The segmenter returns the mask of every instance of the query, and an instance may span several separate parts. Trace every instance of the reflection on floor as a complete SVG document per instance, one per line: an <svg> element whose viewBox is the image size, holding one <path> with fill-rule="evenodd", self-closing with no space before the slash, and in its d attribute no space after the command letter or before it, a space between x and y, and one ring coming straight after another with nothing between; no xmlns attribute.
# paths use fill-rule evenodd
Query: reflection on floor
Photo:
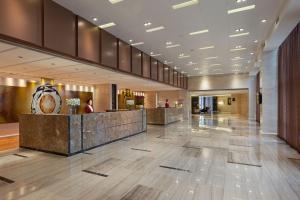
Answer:
<svg viewBox="0 0 300 200"><path fill-rule="evenodd" d="M205 200L232 199L275 200L280 199L295 200L300 198L300 155L283 142L274 136L259 135L259 128L256 123L242 120L235 116L223 115L216 116L193 116L191 121L178 122L165 127L161 126L148 126L148 132L98 148L92 150L86 153L67 158L54 155L26 150L19 150L16 155L12 154L0 156L0 199L33 199L54 200L81 199L107 199L114 200L125 199L136 200L201 199Z"/></svg>
<svg viewBox="0 0 300 200"><path fill-rule="evenodd" d="M10 123L6 124L0 124L0 151L15 149L17 149L19 146L19 124L17 123Z"/></svg>

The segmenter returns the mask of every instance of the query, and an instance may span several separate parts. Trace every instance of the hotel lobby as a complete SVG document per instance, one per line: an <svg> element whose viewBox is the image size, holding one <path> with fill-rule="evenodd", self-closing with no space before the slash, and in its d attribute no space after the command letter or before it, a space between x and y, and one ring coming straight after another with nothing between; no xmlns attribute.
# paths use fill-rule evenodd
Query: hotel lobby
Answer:
<svg viewBox="0 0 300 200"><path fill-rule="evenodd" d="M300 111L299 107L300 97L300 0L295 0L0 0L0 200L80 200L173 200L177 199L230 200L300 200Z"/></svg>

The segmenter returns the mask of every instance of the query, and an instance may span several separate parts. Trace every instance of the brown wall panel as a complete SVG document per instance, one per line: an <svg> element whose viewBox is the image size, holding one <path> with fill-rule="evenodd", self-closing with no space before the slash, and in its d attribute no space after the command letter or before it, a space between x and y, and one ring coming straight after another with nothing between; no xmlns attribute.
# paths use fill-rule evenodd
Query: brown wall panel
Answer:
<svg viewBox="0 0 300 200"><path fill-rule="evenodd" d="M173 85L174 84L173 80L174 82L174 70L171 68L169 68L169 84Z"/></svg>
<svg viewBox="0 0 300 200"><path fill-rule="evenodd" d="M178 86L178 73L175 69L174 71L174 75L173 80L174 78L173 83L173 85L176 86Z"/></svg>
<svg viewBox="0 0 300 200"><path fill-rule="evenodd" d="M138 75L142 75L142 55L141 51L134 47L131 48L132 61L131 59L132 63L132 73Z"/></svg>
<svg viewBox="0 0 300 200"><path fill-rule="evenodd" d="M41 46L42 44L42 8L40 0L0 0L0 33L2 34Z"/></svg>
<svg viewBox="0 0 300 200"><path fill-rule="evenodd" d="M44 0L44 45L45 47L68 55L75 56L76 52L76 18L74 14L70 11L50 0Z"/></svg>
<svg viewBox="0 0 300 200"><path fill-rule="evenodd" d="M299 23L298 25L291 33L288 37L279 48L278 57L278 136L285 140L294 148L300 153L300 92L299 90L300 80L300 25Z"/></svg>
<svg viewBox="0 0 300 200"><path fill-rule="evenodd" d="M123 71L131 72L131 46L125 42L120 40L119 41L119 69Z"/></svg>
<svg viewBox="0 0 300 200"><path fill-rule="evenodd" d="M156 80L158 80L158 61L155 59L151 57L151 79Z"/></svg>
<svg viewBox="0 0 300 200"><path fill-rule="evenodd" d="M164 67L163 63L159 62L158 63L158 81L163 82L164 82Z"/></svg>
<svg viewBox="0 0 300 200"><path fill-rule="evenodd" d="M100 42L99 44L100 38L100 32L99 28L91 23L80 17L78 17L78 57L95 62L100 63Z"/></svg>
<svg viewBox="0 0 300 200"><path fill-rule="evenodd" d="M143 73L143 77L150 78L151 76L150 77L151 73L150 60L150 56L144 53L142 53L142 55L143 67L142 65L143 71L142 69Z"/></svg>
<svg viewBox="0 0 300 200"><path fill-rule="evenodd" d="M116 68L117 66L117 38L113 35L104 30L101 30L101 64L112 68Z"/></svg>
<svg viewBox="0 0 300 200"><path fill-rule="evenodd" d="M169 77L170 67L166 65L164 65L164 82L168 84L169 82Z"/></svg>

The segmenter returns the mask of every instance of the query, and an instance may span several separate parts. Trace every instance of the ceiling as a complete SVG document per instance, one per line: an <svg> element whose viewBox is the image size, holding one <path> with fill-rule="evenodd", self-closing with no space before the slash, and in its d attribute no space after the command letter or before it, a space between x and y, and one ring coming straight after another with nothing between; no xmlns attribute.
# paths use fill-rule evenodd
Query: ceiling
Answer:
<svg viewBox="0 0 300 200"><path fill-rule="evenodd" d="M0 42L0 77L21 79L39 81L41 77L53 79L58 83L88 86L111 83L112 84L118 84L119 89L128 88L138 91L148 91L171 90L180 90L174 87L149 80L113 71L96 66L88 65L52 55L21 47L16 46L2 42Z"/></svg>
<svg viewBox="0 0 300 200"><path fill-rule="evenodd" d="M269 35L275 21L287 0L247 0L238 4L235 0L199 0L199 4L175 10L171 6L188 0L124 0L114 4L107 0L55 0L55 1L97 25L113 22L117 25L109 28L105 29L125 41L133 40L133 43L145 42L137 47L147 53L162 54L156 58L163 62L166 61L170 62L170 66L178 68L178 70L191 76L207 75L214 74L245 73L249 72L254 68L254 64L257 60L260 47ZM228 10L251 5L256 4L255 9L228 15ZM236 29L245 29L240 32L249 32L250 35L232 38L228 35L236 34ZM158 27L163 25L165 29L153 32L146 32L146 29ZM210 32L196 35L189 35L189 33L206 29ZM166 48L166 42L170 42L181 45L173 48ZM237 45L247 49L246 50L231 52ZM214 45L214 49L200 50L199 48ZM179 58L180 53L191 57ZM145 22L151 22L150 26L144 27ZM261 22L262 19L267 19L266 23ZM94 17L98 18L97 22L93 21ZM239 56L241 59L231 60Z"/></svg>

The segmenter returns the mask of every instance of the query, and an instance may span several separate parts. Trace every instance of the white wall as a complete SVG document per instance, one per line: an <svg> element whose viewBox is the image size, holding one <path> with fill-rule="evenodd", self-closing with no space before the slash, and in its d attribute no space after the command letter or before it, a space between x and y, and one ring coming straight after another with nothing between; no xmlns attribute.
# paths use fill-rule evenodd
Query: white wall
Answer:
<svg viewBox="0 0 300 200"><path fill-rule="evenodd" d="M272 50L274 51L270 51L264 52L263 57L263 61L261 70L261 74L262 86L261 84L262 90L262 99L263 97L262 106L262 121L261 125L262 127L262 131L265 133L277 133L277 127L278 99L278 73L277 75L278 63L277 59L278 51L276 50Z"/></svg>
<svg viewBox="0 0 300 200"><path fill-rule="evenodd" d="M250 86L248 86L249 76L248 74L242 74L236 75L230 74L232 75L221 75L207 76L189 77L188 84L188 88L191 92L191 90L197 91L198 90L218 90L239 89L246 89Z"/></svg>
<svg viewBox="0 0 300 200"><path fill-rule="evenodd" d="M249 117L248 115L249 120L256 120L256 75L250 75L249 78Z"/></svg>

